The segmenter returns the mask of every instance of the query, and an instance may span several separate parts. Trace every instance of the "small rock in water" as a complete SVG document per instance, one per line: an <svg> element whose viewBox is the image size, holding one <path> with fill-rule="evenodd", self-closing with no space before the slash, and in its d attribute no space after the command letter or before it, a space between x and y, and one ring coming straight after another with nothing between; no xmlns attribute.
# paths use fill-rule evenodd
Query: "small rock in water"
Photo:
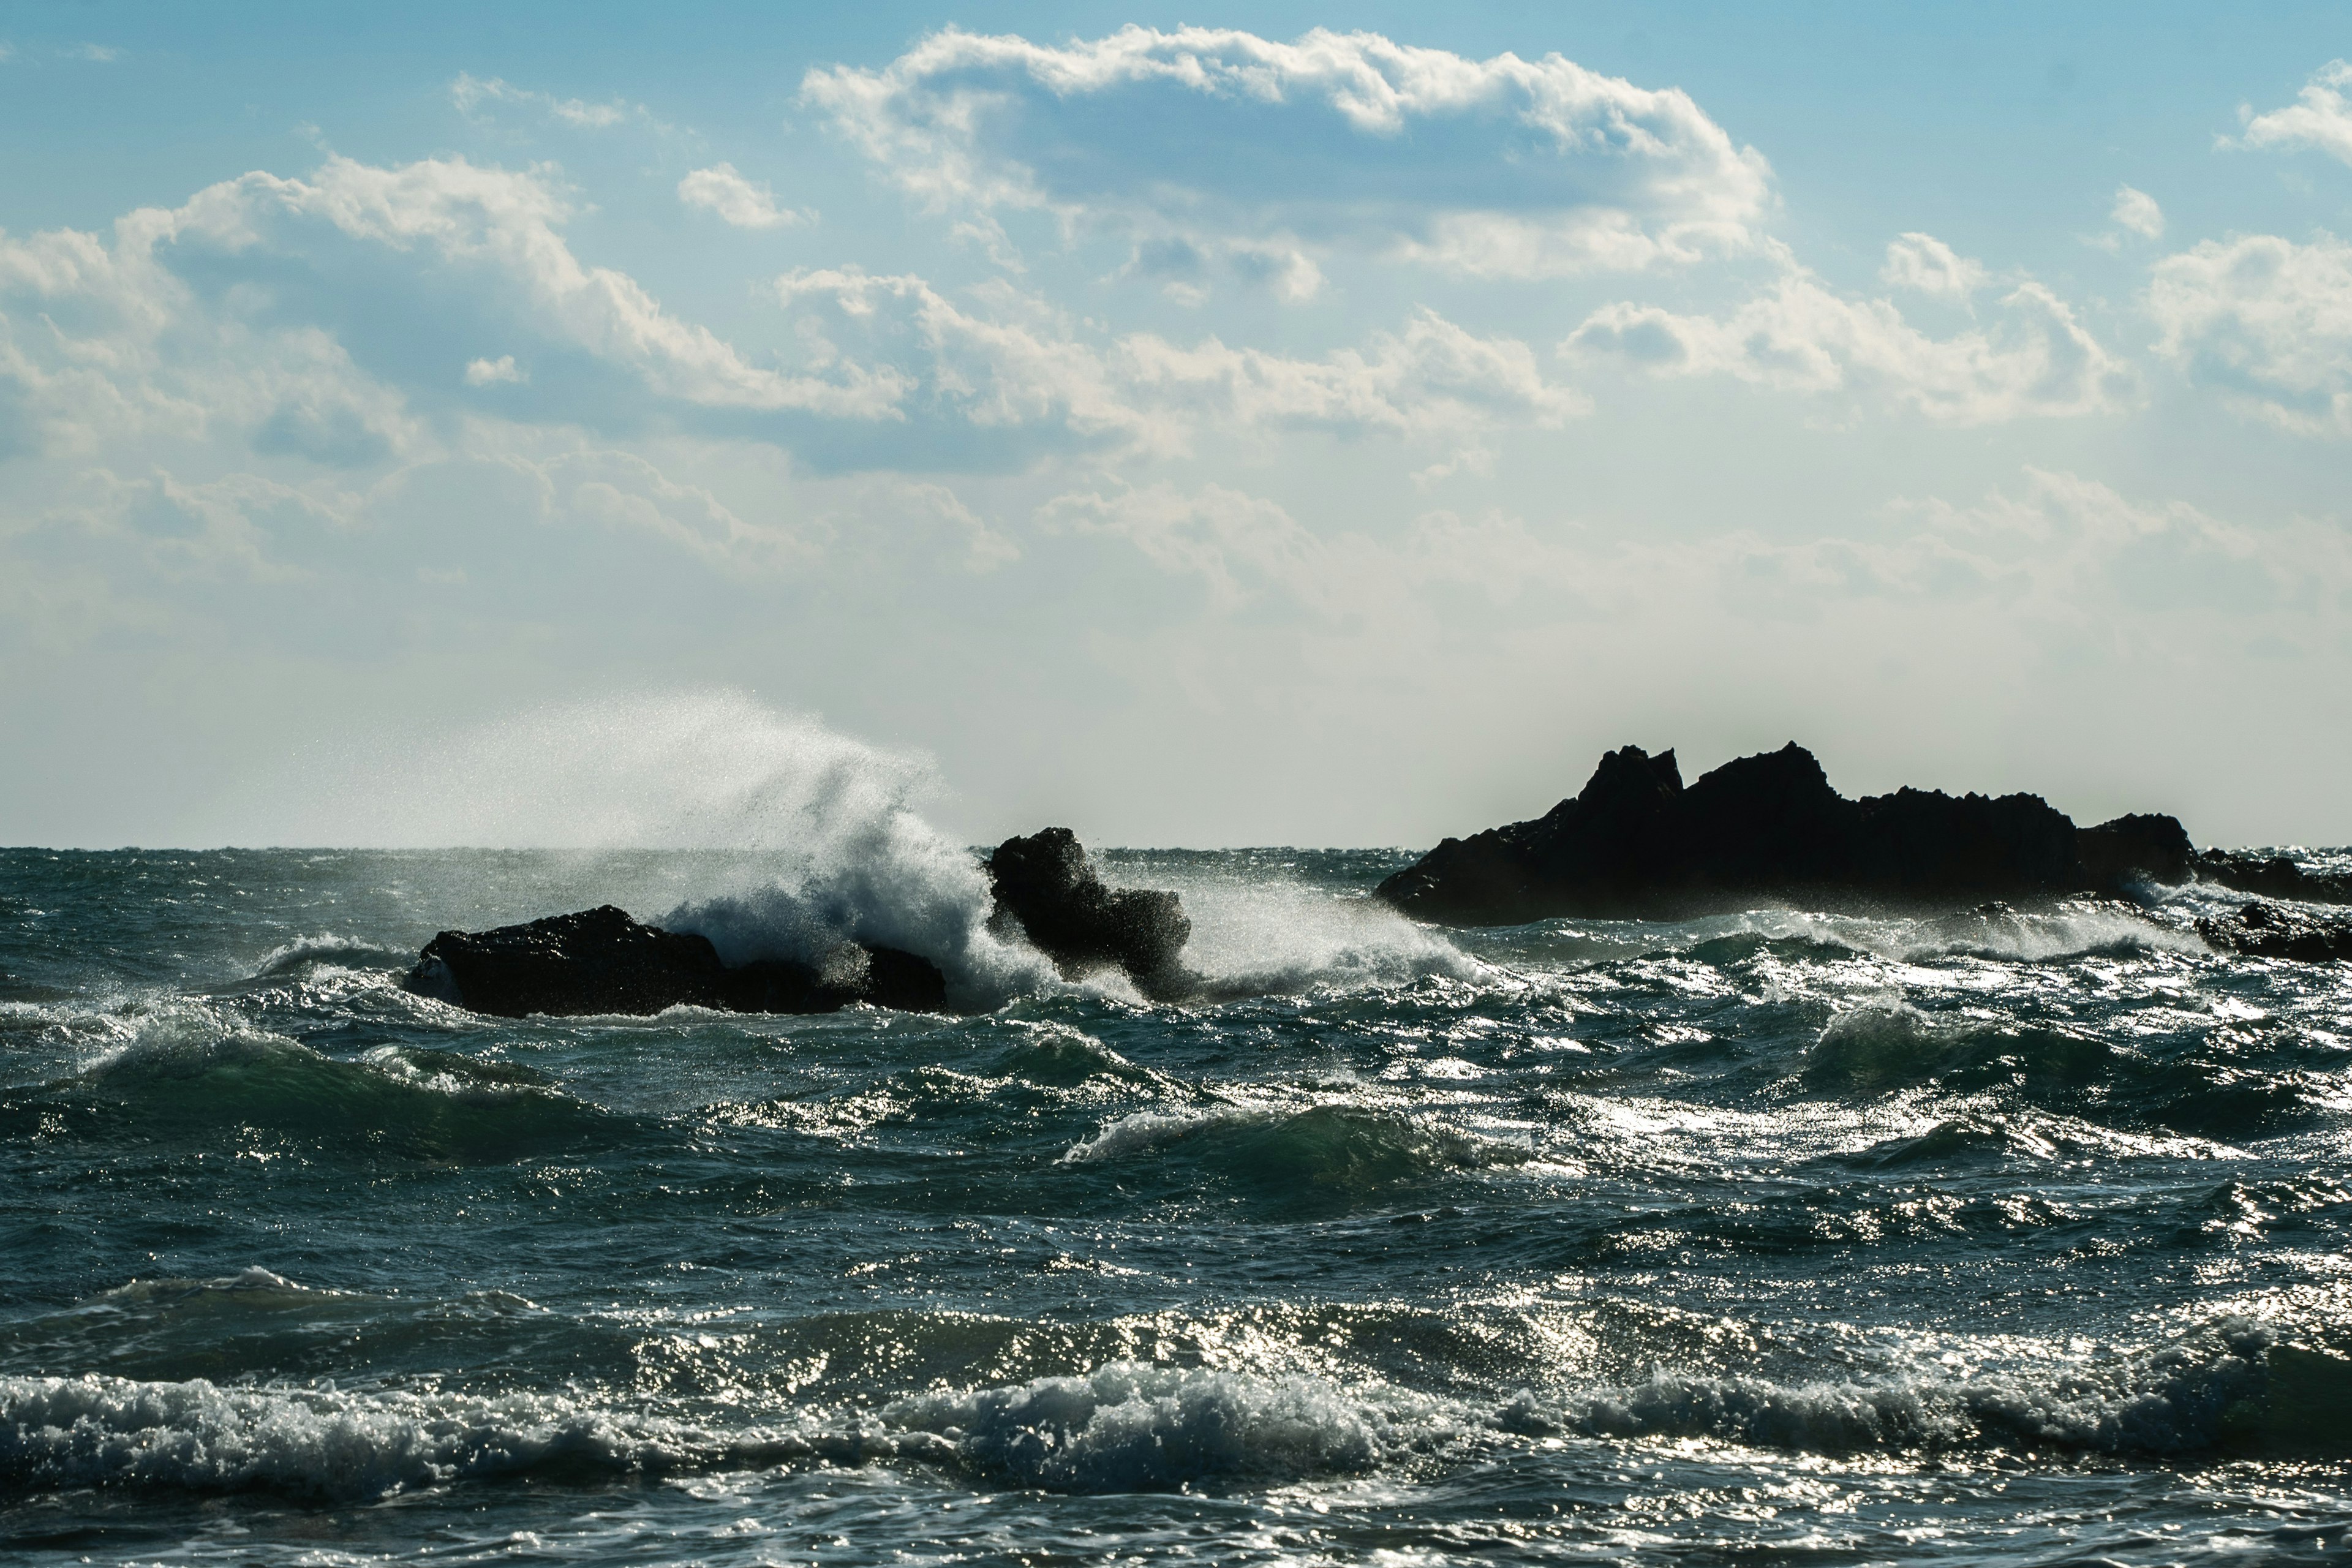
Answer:
<svg viewBox="0 0 2352 1568"><path fill-rule="evenodd" d="M986 862L997 908L992 924L1017 924L1032 944L1051 958L1067 979L1111 967L1123 969L1147 996L1164 1000L1197 990L1199 980L1181 965L1180 954L1192 929L1175 892L1146 889L1111 889L1101 881L1074 834L1067 828L1049 827L1029 837L1009 838L996 848Z"/></svg>
<svg viewBox="0 0 2352 1568"><path fill-rule="evenodd" d="M2214 948L2249 955L2315 962L2352 958L2352 919L2315 916L2269 902L2258 901L2244 905L2234 917L2204 917L2196 921L2199 933Z"/></svg>

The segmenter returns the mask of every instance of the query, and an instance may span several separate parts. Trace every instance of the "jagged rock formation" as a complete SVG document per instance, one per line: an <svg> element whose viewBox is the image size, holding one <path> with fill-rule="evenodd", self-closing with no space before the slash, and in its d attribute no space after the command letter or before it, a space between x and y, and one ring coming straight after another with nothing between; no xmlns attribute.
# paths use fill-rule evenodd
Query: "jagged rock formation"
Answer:
<svg viewBox="0 0 2352 1568"><path fill-rule="evenodd" d="M1175 892L1142 889L1111 889L1101 881L1074 834L1066 828L1048 827L1032 836L1008 838L991 854L986 864L993 889L996 912L991 923L1002 932L1016 927L1070 979L1111 967L1122 968L1147 996L1166 1000L1197 990L1200 981L1181 963L1181 952L1192 929Z"/></svg>
<svg viewBox="0 0 2352 1568"><path fill-rule="evenodd" d="M2199 934L2215 949L2255 956L2316 962L2352 958L2352 919L2313 916L2263 900L2245 904L2234 917L2203 917L2196 922Z"/></svg>
<svg viewBox="0 0 2352 1568"><path fill-rule="evenodd" d="M929 960L898 950L843 942L819 966L778 959L728 967L707 937L645 925L613 905L480 932L443 931L425 946L404 987L492 1016L652 1015L672 1005L689 1005L740 1012L823 1013L859 1002L905 1010L935 1011L945 1006L946 978Z"/></svg>
<svg viewBox="0 0 2352 1568"><path fill-rule="evenodd" d="M1415 865L1382 881L1378 896L1420 918L1469 924L1507 924L1561 915L1672 919L1780 898L1854 899L1907 905L1954 904L2120 888L2136 878L2183 879L2191 847L2180 824L2168 816L2129 816L2085 831L2036 795L1959 796L1914 789L1852 801L1835 793L1812 754L1792 742L1781 751L1733 760L1685 788L1672 751L1653 756L1632 745L1606 754L1583 791L1540 818L1443 842Z"/></svg>

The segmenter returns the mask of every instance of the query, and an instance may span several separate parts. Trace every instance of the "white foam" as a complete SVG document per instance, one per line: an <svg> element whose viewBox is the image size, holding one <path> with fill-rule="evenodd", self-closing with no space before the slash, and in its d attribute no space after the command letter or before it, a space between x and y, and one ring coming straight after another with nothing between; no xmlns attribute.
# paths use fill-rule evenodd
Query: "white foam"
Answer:
<svg viewBox="0 0 2352 1568"><path fill-rule="evenodd" d="M514 1474L562 1459L615 1471L707 1465L764 1454L810 1452L808 1439L789 1430L719 1433L668 1418L606 1409L562 1394L513 1394L495 1396L218 1386L205 1380L155 1384L93 1374L77 1378L0 1377L0 1475L20 1486L49 1488L127 1484L211 1490L265 1486L295 1492L342 1498L373 1497L464 1479Z"/></svg>
<svg viewBox="0 0 2352 1568"><path fill-rule="evenodd" d="M766 1415L730 1409L716 1426L576 1391L495 1394L140 1382L113 1377L0 1377L0 1487L139 1486L209 1490L264 1487L329 1497L370 1497L562 1465L619 1473L740 1468L812 1457L845 1464L896 1459L959 1465L1024 1485L1099 1492L1165 1488L1220 1478L1289 1479L1395 1468L1454 1452L1561 1433L1600 1439L1693 1441L1811 1452L1916 1455L1991 1447L2125 1455L2194 1454L2250 1437L2340 1455L2352 1441L2337 1392L2352 1385L2352 1361L2284 1346L2278 1330L2247 1319L2221 1319L2129 1353L2018 1341L1920 1340L1883 1347L1873 1369L1792 1382L1727 1371L1663 1366L1632 1383L1524 1390L1501 1400L1438 1395L1281 1364L1292 1352L1267 1345L1274 1365L1182 1368L1118 1359L1077 1374L908 1394L866 1415L781 1408ZM268 1276L205 1283L205 1289L299 1289ZM2279 1378L2299 1390L2279 1403Z"/></svg>
<svg viewBox="0 0 2352 1568"><path fill-rule="evenodd" d="M884 1419L900 1426L933 1432L952 1442L963 1463L1029 1485L1093 1492L1163 1489L1207 1478L1272 1475L1286 1479L1370 1468L1459 1432L1465 1423L1458 1405L1381 1385L1352 1391L1306 1374L1267 1376L1204 1369L1173 1369L1118 1361L1081 1376L1041 1378L1015 1385L916 1395L884 1407Z"/></svg>
<svg viewBox="0 0 2352 1568"><path fill-rule="evenodd" d="M1122 1116L1102 1128L1096 1135L1071 1147L1062 1157L1063 1163L1097 1163L1119 1159L1163 1147L1218 1126L1267 1124L1280 1113L1273 1105L1219 1105L1201 1110L1149 1110Z"/></svg>
<svg viewBox="0 0 2352 1568"><path fill-rule="evenodd" d="M1496 973L1432 929L1416 924L1385 903L1361 897L1340 895L1302 880L1266 872L1204 874L1190 867L1155 865L1147 873L1124 866L1104 866L1105 879L1177 890L1193 927L1182 960L1221 990L1259 993L1296 993L1318 985L1350 989L1406 984L1430 974L1473 980Z"/></svg>
<svg viewBox="0 0 2352 1568"><path fill-rule="evenodd" d="M414 961L414 953L360 938L326 933L298 938L271 950L256 968L257 979L292 973L313 964L351 969L404 968Z"/></svg>

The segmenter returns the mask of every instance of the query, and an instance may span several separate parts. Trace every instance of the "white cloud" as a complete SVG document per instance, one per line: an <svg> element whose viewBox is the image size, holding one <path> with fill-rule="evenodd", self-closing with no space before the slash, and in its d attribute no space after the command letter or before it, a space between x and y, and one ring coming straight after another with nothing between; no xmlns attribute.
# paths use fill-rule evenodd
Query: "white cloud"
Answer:
<svg viewBox="0 0 2352 1568"><path fill-rule="evenodd" d="M1316 361L1229 347L1213 336L1188 349L1147 333L1121 339L1113 359L1131 394L1162 406L1189 407L1245 427L1271 426L1327 429L1347 434L1420 435L1509 426L1554 426L1590 409L1589 398L1545 380L1528 346L1516 339L1478 337L1423 308L1399 332L1375 334L1365 350L1343 350Z"/></svg>
<svg viewBox="0 0 2352 1568"><path fill-rule="evenodd" d="M2352 165L2352 105L2343 89L2352 87L2352 63L2339 58L2321 68L2302 90L2297 103L2256 116L2249 106L2241 109L2243 128L2239 144L2252 149L2315 149Z"/></svg>
<svg viewBox="0 0 2352 1568"><path fill-rule="evenodd" d="M511 354L499 356L496 361L479 357L469 362L466 367L463 378L468 387L481 387L499 384L520 384L529 381L528 373L520 369Z"/></svg>
<svg viewBox="0 0 2352 1568"><path fill-rule="evenodd" d="M2158 262L2153 272L2147 303L2161 331L2158 351L2180 364L2193 382L2218 387L2246 409L2297 433L2352 436L2352 246L2323 232L2306 246L2271 235L2205 242Z"/></svg>
<svg viewBox="0 0 2352 1568"><path fill-rule="evenodd" d="M1234 347L1211 335L1187 346L1149 332L1082 338L1070 320L1036 299L1001 287L983 291L967 310L913 275L877 275L844 268L794 271L776 282L779 302L796 312L810 369L822 371L846 357L837 340L855 335L864 353L915 374L919 387L905 406L929 404L976 426L1058 426L1087 439L1164 453L1187 449L1194 429L1215 426L1249 434L1309 428L1353 437L1377 434L1422 437L1511 427L1555 426L1590 407L1582 395L1545 381L1528 345L1510 338L1481 338L1424 309L1397 332L1374 333L1366 345L1309 359Z"/></svg>
<svg viewBox="0 0 2352 1568"><path fill-rule="evenodd" d="M1594 312L1562 345L1566 351L1614 356L1659 375L1724 374L1760 385L1814 395L1838 393L1905 404L1935 422L1970 426L2026 417L2081 415L2116 407L2130 389L2127 369L2092 337L2063 302L2039 282L2023 282L2000 301L2003 314L1990 330L1974 328L1948 338L1934 338L1910 324L1890 301L1839 296L1803 270L1792 270L1774 288L1720 317L1678 314L1655 307L1616 304Z"/></svg>
<svg viewBox="0 0 2352 1568"><path fill-rule="evenodd" d="M429 160L396 168L381 168L338 157L303 181L255 173L205 190L176 213L158 216L173 239L204 242L229 253L268 248L278 224L321 223L351 239L400 252L423 251L510 290L513 306L535 329L609 363L628 368L656 395L706 407L803 411L836 417L888 418L904 386L898 376L838 364L832 379L793 377L751 363L707 329L670 316L636 279L614 269L583 266L560 233L570 206L541 175L480 167L460 160Z"/></svg>
<svg viewBox="0 0 2352 1568"><path fill-rule="evenodd" d="M2165 221L2160 206L2152 196L2127 184L2118 186L2110 215L2111 221L2122 229L2151 240L2160 237L2164 232Z"/></svg>
<svg viewBox="0 0 2352 1568"><path fill-rule="evenodd" d="M877 71L843 66L807 74L802 97L910 193L939 211L1033 211L1052 215L1068 230L1095 226L1156 239L1354 248L1473 277L1545 277L1598 268L1635 268L1752 248L1773 201L1769 167L1753 149L1739 147L1680 89L1645 90L1552 55L1532 62L1507 53L1482 61L1362 33L1310 32L1287 44L1234 30L1129 26L1107 37L1056 47L946 29Z"/></svg>
<svg viewBox="0 0 2352 1568"><path fill-rule="evenodd" d="M573 128L587 130L610 129L635 117L654 123L643 104L633 105L617 99L603 103L591 103L579 99L559 99L547 93L519 88L497 78L480 79L462 71L450 84L450 98L459 112L472 118L485 103L504 102L530 107Z"/></svg>
<svg viewBox="0 0 2352 1568"><path fill-rule="evenodd" d="M1985 284L1988 275L1981 263L1958 256L1947 243L1923 233L1909 232L1890 242L1879 278L1888 288L1907 289L1964 304Z"/></svg>
<svg viewBox="0 0 2352 1568"><path fill-rule="evenodd" d="M2252 625L2323 652L2337 618L2352 607L2352 540L2325 524L2299 521L2260 531L2225 521L2183 503L2145 505L2079 475L2027 468L2021 485L1964 506L1936 500L1895 503L1880 530L1781 540L1738 531L1696 539L1594 540L1573 529L1538 531L1516 517L1429 510L1394 532L1311 530L1275 501L1224 486L1099 486L1056 496L1037 515L1046 533L1118 538L1163 574L1200 581L1213 612L1226 616L1271 596L1287 600L1321 622L1401 627L1423 618L1431 594L1465 588L1496 611L1513 606L1541 619L1658 625L1681 616L1716 624L1727 617L1829 627L1889 613L1973 640L2009 636L2045 647L2102 647L2109 655L2179 659L2182 640Z"/></svg>
<svg viewBox="0 0 2352 1568"><path fill-rule="evenodd" d="M764 183L754 183L740 174L730 163L722 163L688 174L677 185L677 197L688 206L708 210L733 227L766 229L806 222L807 214L778 207L772 191Z"/></svg>
<svg viewBox="0 0 2352 1568"><path fill-rule="evenodd" d="M123 52L120 47L91 42L88 42L60 51L65 57L94 63L112 63L121 59Z"/></svg>

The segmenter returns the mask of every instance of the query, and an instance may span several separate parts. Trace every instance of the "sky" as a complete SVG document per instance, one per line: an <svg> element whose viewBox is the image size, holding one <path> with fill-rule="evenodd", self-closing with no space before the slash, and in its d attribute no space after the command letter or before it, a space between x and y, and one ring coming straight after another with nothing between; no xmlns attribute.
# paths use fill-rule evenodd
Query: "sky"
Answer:
<svg viewBox="0 0 2352 1568"><path fill-rule="evenodd" d="M1055 821L1100 844L1418 845L1548 809L1616 744L1676 749L1685 774L1798 739L1849 795L1916 785L2042 795L2085 824L2129 809L2175 812L2200 843L2347 843L2352 826L2352 17L2339 5L0 5L0 843L75 845L439 841L443 779L429 760L498 751L509 793L622 748L694 773L711 715L814 727L921 763L938 820L977 843ZM518 841L570 841L555 805L499 829Z"/></svg>

